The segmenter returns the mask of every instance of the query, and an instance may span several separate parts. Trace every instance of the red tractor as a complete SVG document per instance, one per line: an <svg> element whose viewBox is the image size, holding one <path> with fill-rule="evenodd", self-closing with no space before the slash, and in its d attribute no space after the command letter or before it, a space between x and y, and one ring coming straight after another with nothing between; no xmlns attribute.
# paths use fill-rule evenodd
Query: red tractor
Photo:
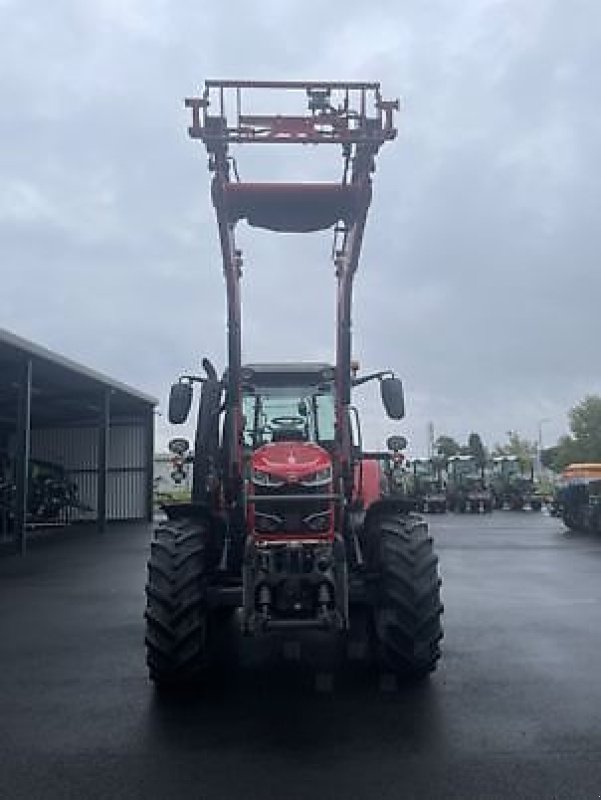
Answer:
<svg viewBox="0 0 601 800"><path fill-rule="evenodd" d="M221 377L208 359L202 360L204 375L185 375L170 389L169 422L182 424L190 414L194 383L201 385L195 444L191 455L193 486L191 503L165 506L167 518L155 531L148 566L146 621L147 660L151 679L160 686L180 685L202 679L211 664L216 633L227 609L237 610L243 632L256 637L301 629L320 630L324 635L349 637L352 623L367 611L364 643L383 668L401 677L426 675L437 666L442 635L438 561L424 520L411 512L411 504L400 496L383 496L379 461L363 451L358 413L351 403L351 389L372 380L379 380L382 402L390 419L404 417L403 384L390 370L359 376L351 358L351 296L371 194L371 177L378 148L396 135L392 117L399 103L382 100L378 83L331 83L206 81L203 96L185 101L193 113L189 136L202 141L208 152L227 294L228 366ZM334 228L333 257L337 284L336 364L321 363L242 364L240 280L243 257L233 237L239 220L278 232L305 232ZM337 144L342 148L343 170L341 182L328 184L306 183L250 184L241 182L229 147L233 144ZM305 99L304 112L291 115L246 113L243 102L260 92Z"/></svg>

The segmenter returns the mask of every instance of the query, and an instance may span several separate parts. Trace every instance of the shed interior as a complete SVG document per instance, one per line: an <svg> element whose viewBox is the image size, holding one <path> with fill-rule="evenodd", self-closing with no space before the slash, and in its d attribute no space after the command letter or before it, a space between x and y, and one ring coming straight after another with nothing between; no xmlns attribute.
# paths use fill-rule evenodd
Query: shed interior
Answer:
<svg viewBox="0 0 601 800"><path fill-rule="evenodd" d="M94 520L102 530L110 519L152 519L152 498L155 398L10 333L0 328L0 539L11 540L24 552L28 530L37 525L62 525L74 520Z"/></svg>

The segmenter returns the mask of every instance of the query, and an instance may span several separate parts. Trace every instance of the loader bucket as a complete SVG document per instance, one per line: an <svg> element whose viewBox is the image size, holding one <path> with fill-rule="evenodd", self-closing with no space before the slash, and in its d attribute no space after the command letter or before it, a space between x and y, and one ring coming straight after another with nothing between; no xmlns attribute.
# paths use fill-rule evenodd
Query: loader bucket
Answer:
<svg viewBox="0 0 601 800"><path fill-rule="evenodd" d="M215 182L213 186L213 201L216 207L223 206L231 223L244 219L252 226L280 232L305 232L325 230L340 222L351 225L362 211L368 207L371 196L371 187L322 183L232 183L224 185Z"/></svg>

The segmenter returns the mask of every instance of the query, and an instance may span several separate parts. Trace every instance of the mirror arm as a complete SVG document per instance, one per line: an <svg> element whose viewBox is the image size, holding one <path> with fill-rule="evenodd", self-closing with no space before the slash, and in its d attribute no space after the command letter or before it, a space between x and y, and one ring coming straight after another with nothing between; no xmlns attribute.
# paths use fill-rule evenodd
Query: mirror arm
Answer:
<svg viewBox="0 0 601 800"><path fill-rule="evenodd" d="M179 376L179 383L185 382L192 383L203 383L208 379L197 375L190 375L187 374Z"/></svg>
<svg viewBox="0 0 601 800"><path fill-rule="evenodd" d="M364 376L357 378L353 378L351 382L352 386L354 387L358 386L375 379L381 380L382 378L387 377L394 378L395 374L390 370L386 370L374 373Z"/></svg>

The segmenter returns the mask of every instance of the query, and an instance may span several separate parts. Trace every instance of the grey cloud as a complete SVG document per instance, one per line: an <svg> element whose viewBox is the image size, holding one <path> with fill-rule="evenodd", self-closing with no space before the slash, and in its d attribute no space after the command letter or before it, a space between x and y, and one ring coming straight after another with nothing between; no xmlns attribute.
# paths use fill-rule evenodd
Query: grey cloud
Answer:
<svg viewBox="0 0 601 800"><path fill-rule="evenodd" d="M105 0L84 4L63 2L0 5L5 42L0 73L0 243L3 268L2 324L164 398L170 380L206 352L223 365L225 311L219 256L203 152L185 137L187 117L180 103L206 76L380 78L387 94L403 94L400 138L382 151L356 296L356 352L365 367L393 366L406 377L410 418L402 425L418 449L424 446L427 420L459 437L477 428L488 441L499 440L510 427L533 436L538 420L547 417L546 437L561 433L565 410L586 392L601 389L595 358L598 334L600 157L600 8L596 2L506 1L363 3L330 4L311 2L202 4ZM252 358L325 357L333 345L334 282L326 236L306 241L248 231L241 236L245 249L245 352ZM388 431L374 392L360 395L374 447ZM288 166L282 153L267 165L276 178L305 168L298 161ZM261 154L249 152L239 156L244 176L260 175ZM316 152L313 167L324 176L330 165Z"/></svg>

